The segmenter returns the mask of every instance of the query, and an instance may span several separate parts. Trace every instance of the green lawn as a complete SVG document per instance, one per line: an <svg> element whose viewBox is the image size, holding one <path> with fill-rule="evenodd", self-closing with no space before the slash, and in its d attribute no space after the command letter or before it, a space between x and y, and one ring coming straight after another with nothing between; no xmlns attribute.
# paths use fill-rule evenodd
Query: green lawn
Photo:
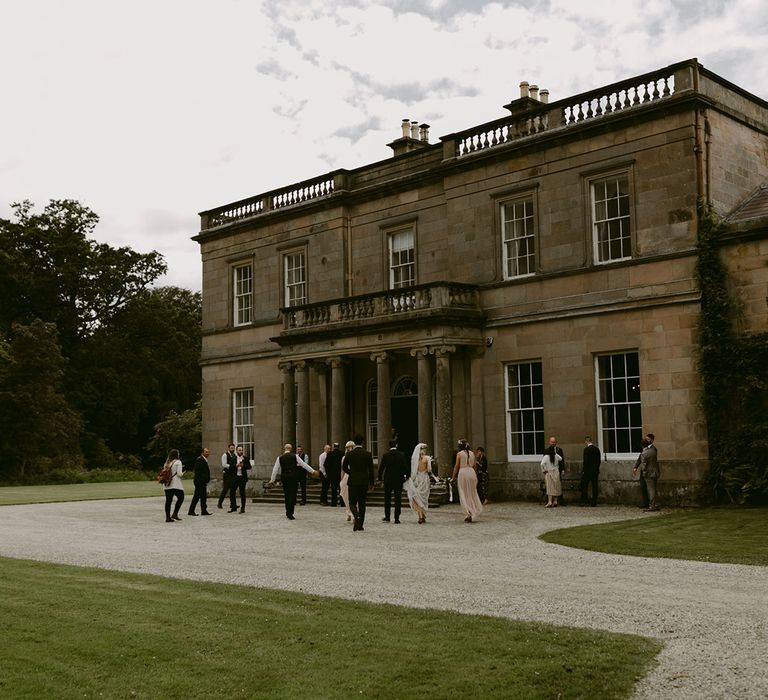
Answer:
<svg viewBox="0 0 768 700"><path fill-rule="evenodd" d="M162 487L154 481L144 481L112 482L96 483L34 486L12 486L0 487L0 505L18 505L22 504L56 502L129 498L138 497L163 496Z"/></svg>
<svg viewBox="0 0 768 700"><path fill-rule="evenodd" d="M0 696L10 698L184 698L226 697L287 699L308 698L628 698L636 681L650 670L662 645L658 640L587 630L325 598L316 596L0 558Z"/></svg>
<svg viewBox="0 0 768 700"><path fill-rule="evenodd" d="M678 511L663 515L597 525L582 526L551 531L541 536L544 541L593 551L651 557L657 557L715 562L768 566L768 508L720 507Z"/></svg>

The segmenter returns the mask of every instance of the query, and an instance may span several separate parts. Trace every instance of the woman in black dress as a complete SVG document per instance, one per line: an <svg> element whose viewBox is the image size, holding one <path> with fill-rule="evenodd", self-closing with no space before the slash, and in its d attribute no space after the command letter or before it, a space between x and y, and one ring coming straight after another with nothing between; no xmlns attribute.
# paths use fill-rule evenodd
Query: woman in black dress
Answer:
<svg viewBox="0 0 768 700"><path fill-rule="evenodd" d="M485 506L488 502L488 489L489 485L488 464L484 447L478 446L475 451L477 474L477 490L480 501Z"/></svg>

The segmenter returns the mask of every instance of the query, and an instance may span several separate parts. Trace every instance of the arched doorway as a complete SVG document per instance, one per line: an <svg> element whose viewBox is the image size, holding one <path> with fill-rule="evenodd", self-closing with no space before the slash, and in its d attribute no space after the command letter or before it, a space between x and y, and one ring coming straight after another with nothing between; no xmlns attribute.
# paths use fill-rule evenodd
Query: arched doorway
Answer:
<svg viewBox="0 0 768 700"><path fill-rule="evenodd" d="M414 378L408 375L403 375L394 382L391 395L391 421L393 429L397 431L399 444L399 448L409 459L412 452L419 440L418 431L418 386Z"/></svg>

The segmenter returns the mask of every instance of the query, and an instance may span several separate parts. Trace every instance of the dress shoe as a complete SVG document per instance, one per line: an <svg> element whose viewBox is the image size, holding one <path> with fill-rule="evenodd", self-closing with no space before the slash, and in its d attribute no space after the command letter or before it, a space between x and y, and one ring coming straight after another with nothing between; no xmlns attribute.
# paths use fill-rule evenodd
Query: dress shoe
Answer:
<svg viewBox="0 0 768 700"><path fill-rule="evenodd" d="M201 515L206 516L211 515L213 514L208 511L205 511L201 513Z"/></svg>
<svg viewBox="0 0 768 700"><path fill-rule="evenodd" d="M236 508L232 508L228 510L228 514L229 513L237 512L239 510Z"/></svg>
<svg viewBox="0 0 768 700"><path fill-rule="evenodd" d="M287 514L286 518L287 517L290 520L295 520L295 516L292 514Z"/></svg>
<svg viewBox="0 0 768 700"><path fill-rule="evenodd" d="M222 503L218 503L217 505L218 509L223 509L223 507Z"/></svg>
<svg viewBox="0 0 768 700"><path fill-rule="evenodd" d="M382 522L390 522L390 518L384 517L382 518Z"/></svg>
<svg viewBox="0 0 768 700"><path fill-rule="evenodd" d="M173 518L169 517L166 517L166 521L164 521L168 523L168 522L172 523L174 522Z"/></svg>
<svg viewBox="0 0 768 700"><path fill-rule="evenodd" d="M175 515L172 515L172 519L176 521L180 521L182 520L177 514L173 514Z"/></svg>
<svg viewBox="0 0 768 700"><path fill-rule="evenodd" d="M360 530L360 532L364 531L364 527L362 526L361 525L358 529L359 532Z"/></svg>
<svg viewBox="0 0 768 700"><path fill-rule="evenodd" d="M395 519L394 522L394 524L400 524L400 520L399 519Z"/></svg>
<svg viewBox="0 0 768 700"><path fill-rule="evenodd" d="M197 515L197 513L193 512L188 512L188 516L191 516L196 517Z"/></svg>
<svg viewBox="0 0 768 700"><path fill-rule="evenodd" d="M241 508L239 512L242 514L243 513L245 513L245 509L243 508Z"/></svg>

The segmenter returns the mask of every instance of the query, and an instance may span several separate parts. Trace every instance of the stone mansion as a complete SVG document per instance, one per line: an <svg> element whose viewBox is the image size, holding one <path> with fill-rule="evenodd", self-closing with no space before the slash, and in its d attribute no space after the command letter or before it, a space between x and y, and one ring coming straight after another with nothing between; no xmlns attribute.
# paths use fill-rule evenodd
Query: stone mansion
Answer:
<svg viewBox="0 0 768 700"><path fill-rule="evenodd" d="M524 82L502 117L429 142L429 125L404 120L389 158L351 170L342 169L203 212L198 241L203 262L203 441L218 455L229 441L244 445L255 461L254 477L266 477L284 442L301 443L315 465L325 442L342 444L359 432L374 455L382 455L394 428L407 455L418 441L428 443L444 476L458 437L487 448L492 499L539 497L540 458L549 435L556 435L572 474L578 475L585 435L602 449L601 500L630 503L640 498L630 473L644 432L654 432L662 469L659 487L662 504L694 502L697 484L708 467L707 427L701 410L696 331L701 299L696 282L698 200L732 224L722 251L742 308L741 331L767 330L768 271L768 103L709 71L693 59L551 103L546 92Z"/></svg>

